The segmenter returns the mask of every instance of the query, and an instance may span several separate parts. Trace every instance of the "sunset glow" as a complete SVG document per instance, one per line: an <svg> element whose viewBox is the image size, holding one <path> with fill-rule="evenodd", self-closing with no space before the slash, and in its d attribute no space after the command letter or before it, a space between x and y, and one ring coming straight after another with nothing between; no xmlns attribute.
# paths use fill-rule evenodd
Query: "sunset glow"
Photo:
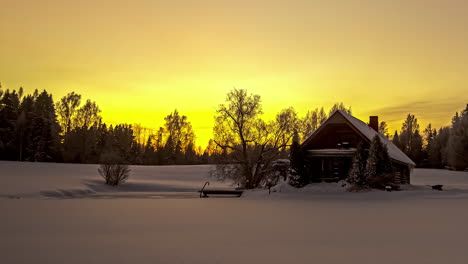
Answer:
<svg viewBox="0 0 468 264"><path fill-rule="evenodd" d="M176 108L190 119L197 137L197 144L205 146L212 133L214 110L232 87L242 88L261 95L265 112L269 118L283 108L293 106L303 117L308 110L323 106L327 109L337 101L352 106L354 115L366 122L369 115L379 115L381 121L387 121L391 132L401 127L401 122L409 112L415 114L424 128L430 121L435 128L449 124L452 115L463 108L468 100L468 2L463 0L448 0L378 1L374 0L288 1L223 1L152 1L148 0L126 1L66 1L52 0L46 1L0 0L0 81L3 88L16 89L21 86L28 92L45 89L53 94L55 102L71 90L97 102L107 123L141 123L144 127L155 128L163 125L164 117Z"/></svg>

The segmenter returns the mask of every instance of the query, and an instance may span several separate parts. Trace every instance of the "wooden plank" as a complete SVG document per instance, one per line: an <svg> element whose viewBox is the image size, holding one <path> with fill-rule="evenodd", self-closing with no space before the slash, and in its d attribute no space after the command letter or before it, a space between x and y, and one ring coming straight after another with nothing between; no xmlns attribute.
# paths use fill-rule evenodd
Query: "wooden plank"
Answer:
<svg viewBox="0 0 468 264"><path fill-rule="evenodd" d="M233 195L238 196L240 197L243 193L243 191L241 190L218 190L214 189L216 190L204 190L198 191L203 194L203 196L207 197L209 195Z"/></svg>
<svg viewBox="0 0 468 264"><path fill-rule="evenodd" d="M210 184L207 182L206 181L201 190L197 191L200 193L200 198L203 197L208 197L209 193L211 195L232 195L240 197L242 195L243 191L244 190L237 190L239 189L233 190L219 189L215 189L205 190L205 187Z"/></svg>

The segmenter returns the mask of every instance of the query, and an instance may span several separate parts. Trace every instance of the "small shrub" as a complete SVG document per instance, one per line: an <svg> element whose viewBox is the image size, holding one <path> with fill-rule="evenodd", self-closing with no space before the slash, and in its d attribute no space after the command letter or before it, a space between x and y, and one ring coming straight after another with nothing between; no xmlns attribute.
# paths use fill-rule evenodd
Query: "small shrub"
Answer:
<svg viewBox="0 0 468 264"><path fill-rule="evenodd" d="M386 186L394 186L393 181L393 176L391 173L387 173L385 174L381 174L381 175L370 178L367 179L368 183L368 184L371 188L380 189L384 190Z"/></svg>
<svg viewBox="0 0 468 264"><path fill-rule="evenodd" d="M108 163L106 164L101 164L99 169L98 170L101 176L105 179L105 183L112 186L116 186L123 182L125 182L129 177L130 171L131 171L128 167L128 165L116 164Z"/></svg>

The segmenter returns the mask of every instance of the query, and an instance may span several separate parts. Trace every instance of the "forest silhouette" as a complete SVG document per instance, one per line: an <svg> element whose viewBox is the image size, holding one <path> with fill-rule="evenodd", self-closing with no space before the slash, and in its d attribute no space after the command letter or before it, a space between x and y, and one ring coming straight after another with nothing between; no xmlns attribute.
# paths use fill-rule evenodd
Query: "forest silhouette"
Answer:
<svg viewBox="0 0 468 264"><path fill-rule="evenodd" d="M31 94L25 94L22 88L17 90L0 89L0 160L81 163L101 163L105 157L116 157L117 162L124 164L155 165L236 163L235 149L243 145L263 144L263 150L276 159L289 157L289 151L295 134L300 142L309 136L336 110L343 110L351 114L352 108L337 102L328 112L322 107L308 111L304 117L300 118L292 106L279 111L274 120L265 121L260 118L262 111L260 95L248 94L247 90L234 89L227 94L225 105L221 104L214 114L216 119L212 137L205 148L195 145L196 136L188 117L175 109L164 118L164 125L156 130L143 127L138 124L126 124L108 125L102 121L101 110L97 103L91 100L83 101L81 95L72 92L55 102L52 95L45 90L40 93L37 89ZM454 115L450 126L435 129L429 124L424 130L420 129L417 118L413 114L408 114L402 125L401 130L390 135L385 120L379 124L379 132L389 138L420 167L424 167L464 169L468 167L468 105L464 110ZM252 107L252 111L241 117L250 134L258 133L259 142L235 141L231 136L236 127L231 124L224 122L232 110L226 108L229 102L235 102L236 98L231 97L241 95ZM229 141L234 144L228 145Z"/></svg>

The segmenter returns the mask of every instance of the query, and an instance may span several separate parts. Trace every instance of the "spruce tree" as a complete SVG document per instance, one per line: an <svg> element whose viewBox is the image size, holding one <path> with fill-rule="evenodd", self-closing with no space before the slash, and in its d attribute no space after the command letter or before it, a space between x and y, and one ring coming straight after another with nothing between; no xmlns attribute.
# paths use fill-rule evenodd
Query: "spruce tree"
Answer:
<svg viewBox="0 0 468 264"><path fill-rule="evenodd" d="M463 170L468 168L468 104L464 111L460 115L456 114L452 122L452 127L450 131L450 135L448 149L448 157L449 165L457 170Z"/></svg>
<svg viewBox="0 0 468 264"><path fill-rule="evenodd" d="M442 157L442 145L440 141L440 136L437 131L436 129L432 129L432 125L430 123L425 130L424 132L425 134L425 138L427 143L426 148L426 153L429 165L433 168L441 168L443 163L442 162L443 158Z"/></svg>
<svg viewBox="0 0 468 264"><path fill-rule="evenodd" d="M399 138L400 142L400 149L414 161L418 166L421 161L422 151L422 138L419 132L419 126L418 121L415 115L408 114L407 118L405 120L402 125L401 133Z"/></svg>
<svg viewBox="0 0 468 264"><path fill-rule="evenodd" d="M449 146L450 132L451 128L449 127L444 127L440 129L439 130L436 140L436 143L438 146L440 153L441 157L440 161L441 163L441 167L447 166L449 163Z"/></svg>
<svg viewBox="0 0 468 264"><path fill-rule="evenodd" d="M347 181L352 184L359 186L366 186L367 184L367 180L365 172L366 168L366 163L368 154L363 142L360 142L358 145L352 161L352 164L350 172Z"/></svg>
<svg viewBox="0 0 468 264"><path fill-rule="evenodd" d="M377 173L377 151L374 144L372 144L371 143L371 147L369 150L369 155L366 164L365 171L364 175L365 175L366 180L374 180L375 177L376 179Z"/></svg>
<svg viewBox="0 0 468 264"><path fill-rule="evenodd" d="M31 160L31 152L29 152L27 147L31 144L32 136L31 138L32 130L32 121L34 117L34 99L32 95L28 95L22 98L19 110L19 115L18 119L16 123L17 136L18 156L18 160L22 161L25 160Z"/></svg>
<svg viewBox="0 0 468 264"><path fill-rule="evenodd" d="M293 139L292 144L290 148L290 176L289 183L293 186L298 187L302 187L308 183L308 179L305 171L305 167L303 155L302 151L300 149L299 138L298 133L295 133Z"/></svg>
<svg viewBox="0 0 468 264"><path fill-rule="evenodd" d="M0 100L0 159L13 160L17 159L16 134L16 122L18 118L19 98L18 94L14 91L10 92L9 90L6 90Z"/></svg>
<svg viewBox="0 0 468 264"><path fill-rule="evenodd" d="M423 139L419 132L419 130L416 130L413 134L410 148L411 150L409 157L417 164L420 165L423 159Z"/></svg>
<svg viewBox="0 0 468 264"><path fill-rule="evenodd" d="M394 145L401 149L401 145L400 138L398 132L399 131L395 131L395 133L393 137L392 141Z"/></svg>
<svg viewBox="0 0 468 264"><path fill-rule="evenodd" d="M29 150L32 151L32 160L37 161L55 161L60 158L60 148L59 133L60 129L55 112L55 109L52 97L45 90L35 97L34 108L34 117L32 121L32 141L29 146Z"/></svg>
<svg viewBox="0 0 468 264"><path fill-rule="evenodd" d="M388 153L387 146L381 141L380 136L376 135L373 139L369 150L369 154L366 165L365 174L366 178L368 182L371 187L381 188L390 183L393 179L391 174L392 170L391 160Z"/></svg>

